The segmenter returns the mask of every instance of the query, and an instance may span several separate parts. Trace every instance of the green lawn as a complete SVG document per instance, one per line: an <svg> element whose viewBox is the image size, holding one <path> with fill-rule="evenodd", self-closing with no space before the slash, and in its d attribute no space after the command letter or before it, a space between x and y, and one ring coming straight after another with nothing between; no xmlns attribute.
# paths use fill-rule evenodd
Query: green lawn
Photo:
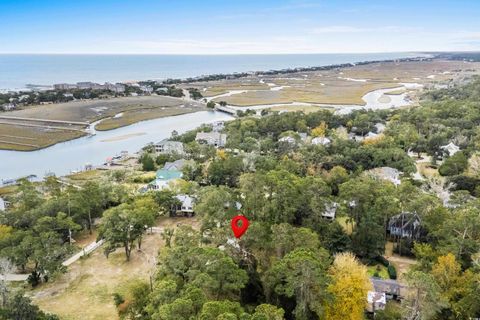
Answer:
<svg viewBox="0 0 480 320"><path fill-rule="evenodd" d="M390 278L386 267L380 264L377 265L369 266L368 267L368 272L369 276L374 276L376 272L378 272L378 276L383 279L388 279Z"/></svg>

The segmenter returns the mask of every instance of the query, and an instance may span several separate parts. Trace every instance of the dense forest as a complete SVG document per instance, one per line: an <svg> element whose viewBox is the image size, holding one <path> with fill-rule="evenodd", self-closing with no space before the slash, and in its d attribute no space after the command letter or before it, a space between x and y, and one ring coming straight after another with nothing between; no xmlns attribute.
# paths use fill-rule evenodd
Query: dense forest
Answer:
<svg viewBox="0 0 480 320"><path fill-rule="evenodd" d="M342 116L325 111L305 114L301 112L278 113L266 111L262 117L248 116L227 122L223 131L228 136L225 150L195 142L195 132L212 130L207 126L171 138L184 143L186 155L155 156L146 153L141 159L145 170L154 170L157 165L185 157L190 160L183 170L181 193L194 195L196 218L202 223L199 229L183 226L162 231L165 244L159 251L156 269L151 281L141 281L131 284L128 292L115 294L113 300L122 319L256 319L361 319L374 316L365 312L368 292L373 290L369 265L385 265L390 279L397 279L406 289L401 298L388 300L385 309L375 311L375 319L468 319L480 317L480 117L480 80L475 79L461 86L426 92L419 107L384 111L356 111ZM31 274L29 282L34 286L64 271L61 261L72 252L69 243L73 232L94 229L94 219L101 218L98 237L106 240L105 255L122 248L128 261L134 247L141 248L143 235L159 215L170 215L176 203L175 190L133 192L124 185L125 177L118 173L107 181L90 182L81 189L63 187L53 178L47 179L40 187L26 181L22 183L10 209L1 215L0 244L1 265L9 263ZM395 237L389 228L391 220L403 214L417 217L420 231L415 235ZM386 243L392 243L394 253L414 259L416 263L401 275L385 256ZM250 220L250 227L241 239L233 239L229 220L241 213ZM21 311L11 301L22 298L3 282L2 309L6 315ZM377 173L379 168L389 168L401 176L398 184ZM335 219L325 219L325 211L335 211ZM454 153L445 148L450 144L459 149Z"/></svg>

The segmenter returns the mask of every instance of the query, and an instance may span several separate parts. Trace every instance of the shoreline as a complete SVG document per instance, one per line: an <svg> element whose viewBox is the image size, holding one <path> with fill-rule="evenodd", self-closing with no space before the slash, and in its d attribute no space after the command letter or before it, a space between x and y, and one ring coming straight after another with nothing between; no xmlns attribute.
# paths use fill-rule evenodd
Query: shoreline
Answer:
<svg viewBox="0 0 480 320"><path fill-rule="evenodd" d="M224 80L228 80L228 78L242 78L251 75L265 75L286 74L298 72L318 71L333 70L331 69L350 67L358 65L366 65L376 63L398 62L417 61L422 61L436 59L442 55L439 53L407 52L409 55L410 53L414 56L396 59L362 60L353 62L321 65L302 67L292 67L281 69L260 70L260 69L242 72L218 73L214 73L202 75L177 78L170 78L158 79L150 78L152 79L135 80L136 82L151 81L156 81L165 85L185 84L205 81ZM37 84L27 83L24 88L0 88L0 92L29 92L53 90L54 83L49 85L45 84ZM119 80L121 81L108 80L115 82L124 83L132 80ZM315 54L306 54L309 55L317 55Z"/></svg>

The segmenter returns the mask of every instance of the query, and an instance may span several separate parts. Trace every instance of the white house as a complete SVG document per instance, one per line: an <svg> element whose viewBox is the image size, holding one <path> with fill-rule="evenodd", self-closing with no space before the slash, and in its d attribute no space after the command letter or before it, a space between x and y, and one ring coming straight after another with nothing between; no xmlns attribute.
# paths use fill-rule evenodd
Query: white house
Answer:
<svg viewBox="0 0 480 320"><path fill-rule="evenodd" d="M180 212L189 216L192 216L194 213L193 204L194 206L194 198L188 195L182 194L174 196L180 201L181 204L179 208L177 208L177 212L180 211Z"/></svg>
<svg viewBox="0 0 480 320"><path fill-rule="evenodd" d="M281 138L277 141L281 142L285 142L291 144L296 144L296 141L294 137L290 136L286 136Z"/></svg>
<svg viewBox="0 0 480 320"><path fill-rule="evenodd" d="M9 203L2 198L0 196L0 211L4 211L8 208L9 204Z"/></svg>
<svg viewBox="0 0 480 320"><path fill-rule="evenodd" d="M155 152L160 153L170 154L174 153L179 154L184 154L184 152L183 143L178 141L171 141L167 139L165 139L161 141L155 144L154 143Z"/></svg>
<svg viewBox="0 0 480 320"><path fill-rule="evenodd" d="M195 140L200 143L205 143L209 145L212 145L216 147L224 147L226 143L227 137L227 136L228 135L217 132L197 132Z"/></svg>
<svg viewBox="0 0 480 320"><path fill-rule="evenodd" d="M322 214L322 217L329 220L334 220L336 215L336 211L338 206L338 203L334 202L330 204L328 204L325 206L325 210Z"/></svg>
<svg viewBox="0 0 480 320"><path fill-rule="evenodd" d="M316 137L311 140L311 144L316 145L323 145L325 146L330 144L331 142L331 140L329 138L325 137Z"/></svg>
<svg viewBox="0 0 480 320"><path fill-rule="evenodd" d="M367 310L370 312L374 313L379 310L384 310L386 305L386 295L384 292L368 291L367 298L368 305Z"/></svg>
<svg viewBox="0 0 480 320"><path fill-rule="evenodd" d="M440 147L440 148L448 153L449 156L453 156L455 154L460 151L460 148L453 143L451 142L448 144Z"/></svg>
<svg viewBox="0 0 480 320"><path fill-rule="evenodd" d="M391 182L396 186L400 185L401 184L400 175L404 173L394 168L388 167L379 167L381 168L376 168L366 171L366 174L369 175L374 178L386 180Z"/></svg>
<svg viewBox="0 0 480 320"><path fill-rule="evenodd" d="M212 124L212 129L214 132L218 132L222 131L225 127L225 125L224 121L217 121Z"/></svg>
<svg viewBox="0 0 480 320"><path fill-rule="evenodd" d="M385 131L386 127L384 124L379 122L380 123L377 123L374 125L376 129L377 133L383 133Z"/></svg>

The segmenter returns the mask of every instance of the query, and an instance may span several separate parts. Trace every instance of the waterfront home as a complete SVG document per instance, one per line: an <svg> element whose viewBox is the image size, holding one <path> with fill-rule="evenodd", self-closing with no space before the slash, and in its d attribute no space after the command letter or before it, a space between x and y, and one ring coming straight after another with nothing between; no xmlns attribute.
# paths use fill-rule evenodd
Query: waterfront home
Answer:
<svg viewBox="0 0 480 320"><path fill-rule="evenodd" d="M223 130L224 130L225 126L225 122L223 121L217 121L212 124L212 130L215 132L219 132Z"/></svg>
<svg viewBox="0 0 480 320"><path fill-rule="evenodd" d="M402 238L414 239L418 239L421 235L423 231L421 225L421 220L417 213L413 213L404 212L394 216L390 219L388 223L387 230L390 236Z"/></svg>
<svg viewBox="0 0 480 320"><path fill-rule="evenodd" d="M312 139L311 142L312 145L323 145L325 146L330 144L331 142L331 140L329 138L325 137L316 137Z"/></svg>
<svg viewBox="0 0 480 320"><path fill-rule="evenodd" d="M384 310L386 305L386 295L384 292L368 291L367 298L368 307L367 305L367 311L371 313L374 313L379 310Z"/></svg>
<svg viewBox="0 0 480 320"><path fill-rule="evenodd" d="M452 142L449 143L449 144L439 147L446 152L449 156L453 156L455 154L460 151L460 148Z"/></svg>
<svg viewBox="0 0 480 320"><path fill-rule="evenodd" d="M180 212L183 215L189 216L190 217L194 215L194 207L193 209L194 202L194 198L188 195L182 194L174 196L180 203L180 205L175 209L177 216Z"/></svg>
<svg viewBox="0 0 480 320"><path fill-rule="evenodd" d="M149 188L155 190L161 190L169 188L171 182L180 179L183 175L181 171L173 170L166 170L162 169L157 171L156 175L156 179L150 183Z"/></svg>
<svg viewBox="0 0 480 320"><path fill-rule="evenodd" d="M396 186L400 185L401 183L400 176L404 173L394 168L388 167L379 167L381 168L376 168L366 171L365 174L375 179L379 179L386 180L391 182Z"/></svg>
<svg viewBox="0 0 480 320"><path fill-rule="evenodd" d="M180 159L172 162L166 162L163 168L163 170L172 170L181 171L187 162L188 161L184 159Z"/></svg>
<svg viewBox="0 0 480 320"><path fill-rule="evenodd" d="M200 143L204 143L210 145L223 148L225 146L227 138L227 136L228 135L217 132L197 132L195 140Z"/></svg>
<svg viewBox="0 0 480 320"><path fill-rule="evenodd" d="M155 144L154 145L155 151L156 153L167 154L184 154L184 152L183 143L178 141L171 141L167 139L165 139Z"/></svg>

